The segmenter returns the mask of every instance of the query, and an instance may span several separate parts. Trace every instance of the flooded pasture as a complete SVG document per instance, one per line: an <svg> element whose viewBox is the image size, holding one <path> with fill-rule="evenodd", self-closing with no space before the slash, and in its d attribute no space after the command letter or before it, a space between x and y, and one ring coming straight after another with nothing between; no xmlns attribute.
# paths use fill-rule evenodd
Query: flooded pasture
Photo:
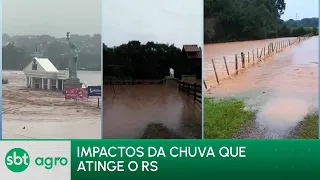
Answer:
<svg viewBox="0 0 320 180"><path fill-rule="evenodd" d="M219 80L222 80L228 78L228 75L224 61L224 57L230 74L231 75L235 74L236 70L235 65L235 57L237 54L238 64L239 68L240 66L241 51L242 53L243 51L245 59L246 67L250 66L257 65L258 59L257 57L261 55L263 57L265 52L267 51L267 48L270 43L276 44L278 42L284 41L288 41L293 42L297 38L280 38L276 39L269 39L252 41L248 41L225 43L209 44L204 46L204 62L203 66L204 74L204 79L206 82L208 87L211 87L217 85L217 83L212 63L212 60L214 60ZM266 48L264 52L263 50L264 46ZM272 57L268 58L272 60Z"/></svg>
<svg viewBox="0 0 320 180"><path fill-rule="evenodd" d="M188 96L179 90L177 86L163 85L113 85L115 86L105 85L103 94L104 98L103 103L103 138L142 138L146 132L155 131L162 131L162 133L153 132L157 137L151 137L154 138L169 138L168 132L163 132L163 127L158 129L150 130L151 124L161 124L169 131L181 138L201 138L202 132L201 104L194 100L192 96Z"/></svg>
<svg viewBox="0 0 320 180"><path fill-rule="evenodd" d="M235 138L289 138L290 131L309 113L318 108L318 50L318 37L313 37L289 48L284 49L281 53L277 54L265 61L254 67L247 69L245 73L227 79L217 86L212 87L207 93L206 96L239 98L244 99L247 106L258 110L256 120L241 130ZM214 48L205 47L207 58L210 54L215 54L215 52L224 51L221 53L226 53L230 48L230 52L234 51L237 44L246 44L248 49L253 48L258 42L227 43L223 44L218 48L219 44L215 44ZM241 52L240 47L237 51Z"/></svg>

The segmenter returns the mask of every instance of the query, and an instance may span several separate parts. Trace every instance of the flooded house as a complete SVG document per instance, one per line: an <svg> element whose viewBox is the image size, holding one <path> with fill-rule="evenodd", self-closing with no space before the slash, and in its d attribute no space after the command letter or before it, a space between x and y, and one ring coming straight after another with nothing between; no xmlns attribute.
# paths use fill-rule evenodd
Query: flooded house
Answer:
<svg viewBox="0 0 320 180"><path fill-rule="evenodd" d="M64 90L64 83L66 79L66 77L65 73L59 72L57 69L51 62L48 58L41 58L35 57L24 67L23 71L26 78L26 85L28 88L39 89L62 91Z"/></svg>

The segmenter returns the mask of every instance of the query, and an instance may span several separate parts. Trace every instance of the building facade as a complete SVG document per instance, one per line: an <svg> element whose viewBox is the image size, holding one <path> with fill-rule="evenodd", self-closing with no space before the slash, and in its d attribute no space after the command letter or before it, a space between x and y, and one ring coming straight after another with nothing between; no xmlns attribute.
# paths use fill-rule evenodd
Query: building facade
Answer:
<svg viewBox="0 0 320 180"><path fill-rule="evenodd" d="M201 79L202 75L202 52L201 48L196 45L183 45L183 47L182 51L186 60L186 62L188 65L189 69L188 71L189 75L196 75L197 79Z"/></svg>
<svg viewBox="0 0 320 180"><path fill-rule="evenodd" d="M66 76L65 73L59 72L56 68L51 62L48 58L40 58L34 57L23 70L24 74L26 77L26 85L28 88L41 89L54 90L59 91L63 91L64 89L64 84L66 80Z"/></svg>

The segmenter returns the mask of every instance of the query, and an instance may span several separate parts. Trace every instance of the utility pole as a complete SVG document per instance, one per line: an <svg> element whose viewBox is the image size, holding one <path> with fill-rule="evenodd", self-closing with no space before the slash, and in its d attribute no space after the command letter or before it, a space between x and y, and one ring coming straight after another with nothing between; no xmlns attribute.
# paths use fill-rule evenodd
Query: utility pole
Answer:
<svg viewBox="0 0 320 180"><path fill-rule="evenodd" d="M297 12L296 14L296 22L297 20Z"/></svg>

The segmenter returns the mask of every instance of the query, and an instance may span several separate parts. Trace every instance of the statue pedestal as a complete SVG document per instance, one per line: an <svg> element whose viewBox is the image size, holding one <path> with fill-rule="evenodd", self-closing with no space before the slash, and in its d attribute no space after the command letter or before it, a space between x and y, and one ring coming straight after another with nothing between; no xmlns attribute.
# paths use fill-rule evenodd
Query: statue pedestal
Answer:
<svg viewBox="0 0 320 180"><path fill-rule="evenodd" d="M68 78L64 84L64 88L66 89L67 88L82 88L82 83L81 83L79 78Z"/></svg>

